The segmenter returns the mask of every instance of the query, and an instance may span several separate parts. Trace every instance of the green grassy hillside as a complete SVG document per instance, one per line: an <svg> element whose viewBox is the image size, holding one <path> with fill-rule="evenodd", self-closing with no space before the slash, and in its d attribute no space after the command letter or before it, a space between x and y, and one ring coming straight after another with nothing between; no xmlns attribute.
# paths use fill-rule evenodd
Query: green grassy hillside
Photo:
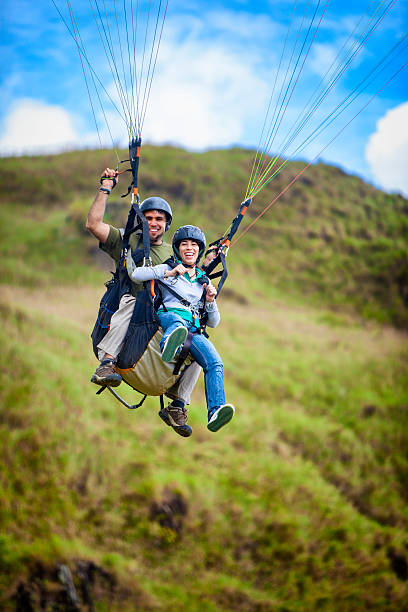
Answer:
<svg viewBox="0 0 408 612"><path fill-rule="evenodd" d="M318 164L309 168L292 187L231 251L230 259L247 275L253 292L270 297L277 294L314 305L324 303L334 310L357 312L366 317L405 328L408 324L408 201L400 196L388 195L333 167ZM215 239L226 229L244 196L252 160L252 152L240 149L214 151L201 154L191 154L177 148L145 146L141 166L141 198L154 194L160 194L171 202L175 212L175 223L192 222L204 226L210 240ZM116 160L113 152L83 151L56 156L9 159L3 160L3 172L0 178L0 203L24 205L24 213L11 213L22 221L26 215L38 215L38 210L45 208L56 215L54 219L63 249L65 245L65 230L71 233L73 225L84 233L83 224L100 172L106 165L115 166ZM299 161L288 165L253 201L244 225L258 214L289 182L304 167ZM121 178L121 184L111 197L110 218L121 225L126 220L128 203L119 196L127 190L128 174ZM68 215L68 227L61 225L63 214ZM43 241L43 236L33 237L36 242ZM127 158L124 150L120 155L121 159ZM10 272L7 268L3 273L7 276ZM52 245L54 236L48 236Z"/></svg>
<svg viewBox="0 0 408 612"><path fill-rule="evenodd" d="M238 410L230 425L214 435L207 431L202 380L195 390L189 418L194 434L189 440L179 437L157 417L158 399L151 398L137 411L128 411L106 392L97 397L89 379L95 367L89 336L110 265L82 227L103 160L96 152L4 161L0 216L7 235L3 243L0 294L2 360L0 372L0 608L7 611L56 610L233 612L408 610L408 395L406 323L406 260L407 200L386 195L333 168L321 165L311 168L304 181L229 252L230 276L220 303L222 324L210 335L225 360L227 396ZM177 149L147 147L143 164L143 194L159 193L172 200L176 225L194 221L207 228L210 240L228 224L245 189L249 153L239 150L192 155ZM113 197L108 215L116 224L125 221L127 204ZM272 198L272 191L253 203L252 216Z"/></svg>

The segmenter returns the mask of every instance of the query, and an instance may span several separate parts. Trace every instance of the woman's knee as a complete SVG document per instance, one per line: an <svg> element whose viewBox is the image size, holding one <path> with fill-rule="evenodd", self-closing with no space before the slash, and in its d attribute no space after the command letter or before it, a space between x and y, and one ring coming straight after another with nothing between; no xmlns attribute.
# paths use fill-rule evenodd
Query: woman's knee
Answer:
<svg viewBox="0 0 408 612"><path fill-rule="evenodd" d="M204 373L208 373L210 371L214 371L220 374L223 374L223 364L220 358L213 357L209 359L208 359L204 367L203 368Z"/></svg>

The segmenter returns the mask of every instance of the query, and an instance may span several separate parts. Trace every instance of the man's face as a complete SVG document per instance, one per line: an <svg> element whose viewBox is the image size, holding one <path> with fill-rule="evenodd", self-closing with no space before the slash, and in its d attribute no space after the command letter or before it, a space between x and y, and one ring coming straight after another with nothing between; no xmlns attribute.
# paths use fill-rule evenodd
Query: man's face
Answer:
<svg viewBox="0 0 408 612"><path fill-rule="evenodd" d="M149 226L149 235L151 244L161 244L165 230L167 221L165 213L161 211L153 210L147 210L144 214Z"/></svg>

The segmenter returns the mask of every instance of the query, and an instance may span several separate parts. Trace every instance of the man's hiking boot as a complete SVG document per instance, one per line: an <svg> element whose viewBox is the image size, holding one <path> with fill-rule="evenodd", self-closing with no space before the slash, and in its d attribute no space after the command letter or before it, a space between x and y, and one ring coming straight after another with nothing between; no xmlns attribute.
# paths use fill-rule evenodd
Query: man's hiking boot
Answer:
<svg viewBox="0 0 408 612"><path fill-rule="evenodd" d="M192 428L186 423L187 419L187 409L184 407L178 407L170 403L167 407L163 407L158 413L160 417L167 425L172 427L176 433L184 437L189 437L192 433Z"/></svg>
<svg viewBox="0 0 408 612"><path fill-rule="evenodd" d="M121 375L116 372L114 360L110 359L104 359L97 368L90 381L101 386L109 386L116 387L120 385L122 381Z"/></svg>
<svg viewBox="0 0 408 612"><path fill-rule="evenodd" d="M166 362L171 362L180 346L184 344L185 341L188 334L187 328L181 325L175 329L171 333L167 338L164 344L161 356L162 360Z"/></svg>
<svg viewBox="0 0 408 612"><path fill-rule="evenodd" d="M221 406L213 408L208 410L208 423L207 427L210 431L215 432L217 431L231 420L235 412L235 407L231 404L226 404Z"/></svg>

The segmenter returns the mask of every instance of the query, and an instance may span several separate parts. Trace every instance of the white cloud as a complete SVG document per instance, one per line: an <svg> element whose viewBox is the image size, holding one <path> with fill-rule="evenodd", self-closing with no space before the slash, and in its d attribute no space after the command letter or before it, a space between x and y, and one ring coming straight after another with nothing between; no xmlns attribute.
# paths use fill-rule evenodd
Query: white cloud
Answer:
<svg viewBox="0 0 408 612"><path fill-rule="evenodd" d="M193 150L203 150L210 147L223 147L246 141L245 134L250 126L254 126L255 140L259 135L271 86L259 68L265 63L261 50L247 47L244 57L238 41L242 37L243 23L237 19L234 24L231 14L211 12L200 20L168 20L166 38L162 41L160 54L143 128L143 139L157 144L172 143ZM61 106L53 106L37 100L26 98L16 100L3 122L3 135L0 139L0 155L56 152L71 147L99 146L99 139L93 124L86 124L85 116L78 127L78 117ZM100 137L104 146L112 146L112 141L126 147L128 137L126 127L103 91L98 91L103 101L105 116L101 112L97 98L93 95ZM271 35L271 25L262 18L255 21L253 27L258 37ZM111 99L120 108L119 94L113 84L108 85L105 79L107 91ZM206 40L211 24L217 26L211 41ZM249 25L245 32L247 38L252 38Z"/></svg>
<svg viewBox="0 0 408 612"><path fill-rule="evenodd" d="M200 38L201 32L192 33L185 39L180 41L177 30L168 36L161 50L161 57L166 58L160 65L155 76L144 133L145 138L155 143L169 142L181 145L189 149L200 150L210 147L222 147L241 142L249 122L259 119L265 108L270 86L259 74L258 64L260 60L258 53L247 53L243 59L242 49L236 50L229 45L227 40L214 40L207 46Z"/></svg>
<svg viewBox="0 0 408 612"><path fill-rule="evenodd" d="M365 156L371 170L375 182L387 191L399 192L408 197L408 174L407 170L408 150L408 101L389 111L377 122L376 131L370 138L366 147Z"/></svg>
<svg viewBox="0 0 408 612"><path fill-rule="evenodd" d="M335 62L337 58L337 50L335 46L331 44L324 44L315 42L311 50L310 59L308 63L308 68L314 73L323 78L327 75L333 78L334 69L337 65Z"/></svg>
<svg viewBox="0 0 408 612"><path fill-rule="evenodd" d="M211 26L211 38L218 34L224 39L229 38L229 44L234 41L236 45L240 47L242 56L242 45L245 44L245 52L249 47L256 47L260 43L284 36L285 30L284 26L266 14L262 14L256 15L242 11L236 12L221 9L210 11L203 16L207 24L207 32Z"/></svg>
<svg viewBox="0 0 408 612"><path fill-rule="evenodd" d="M31 99L21 99L15 102L5 120L3 134L0 140L0 154L5 155L49 153L73 146L78 142L78 134L75 128L72 116L62 107L50 105Z"/></svg>
<svg viewBox="0 0 408 612"><path fill-rule="evenodd" d="M211 147L225 147L239 143L245 146L256 146L260 136L284 41L285 29L275 21L273 13L250 19L246 14L206 9L195 16L188 12L167 18L143 131L144 142L177 144L192 150L204 150ZM66 91L75 91L75 96L59 95L60 107L31 99L17 99L3 122L0 138L0 155L12 154L57 152L63 149L88 146L99 147L99 141L91 115L86 94L72 81ZM336 57L336 50L345 41L344 24L328 21L331 38L315 42L288 107L284 106L279 118L278 133L272 144L272 152L280 152L309 96L309 90L326 71ZM407 180L402 165L407 157L406 142L394 160L393 153L399 146L397 139L408 124L406 111L395 130L379 128L367 147L366 159L370 163L375 180L386 188L408 192ZM92 92L102 145L127 144L127 130L121 118L107 101L108 96L97 82L106 115L101 114L96 94ZM330 150L332 160L357 172L362 165L362 118L353 124L353 146L350 147L351 136L339 140ZM299 136L283 153L290 157L297 147L332 110L343 97L345 84L339 82L303 127ZM118 95L106 70L106 62L102 53L89 53L90 60L113 100L120 106ZM297 155L313 158L330 139L332 132L328 131ZM285 65L278 76L272 114L285 72ZM75 72L72 68L67 76L61 69L61 77L66 83ZM393 141L389 152L383 141ZM353 70L361 58L356 58L349 70ZM344 125L347 119L342 115L338 123ZM64 32L66 44L73 44ZM10 95L15 86L10 81ZM11 94L4 105L9 106ZM350 24L346 32L353 30ZM58 52L64 55L58 45Z"/></svg>

